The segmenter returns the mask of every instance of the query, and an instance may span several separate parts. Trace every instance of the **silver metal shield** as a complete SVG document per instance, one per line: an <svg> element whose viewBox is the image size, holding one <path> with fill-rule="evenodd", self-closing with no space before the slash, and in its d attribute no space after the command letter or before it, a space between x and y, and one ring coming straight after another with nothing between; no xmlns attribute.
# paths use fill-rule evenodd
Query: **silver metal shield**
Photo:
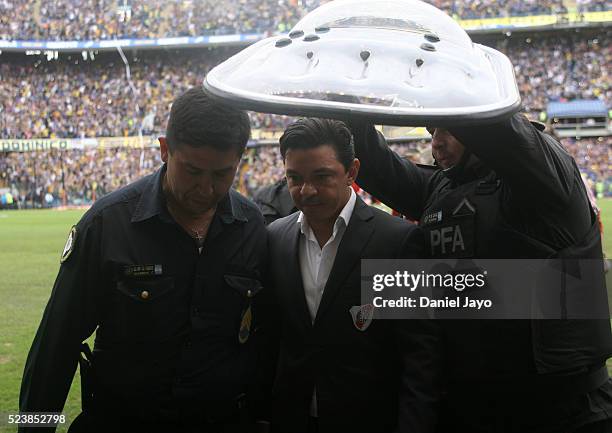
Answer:
<svg viewBox="0 0 612 433"><path fill-rule="evenodd" d="M452 18L433 6L418 0L335 0L316 9L301 20L289 34L271 37L250 46L213 69L205 78L204 87L211 94L245 109L279 114L336 117L343 118L359 116L376 123L398 125L452 124L457 122L489 120L507 116L517 111L520 106L520 98L511 62L505 55L491 48L472 43L468 35Z"/></svg>

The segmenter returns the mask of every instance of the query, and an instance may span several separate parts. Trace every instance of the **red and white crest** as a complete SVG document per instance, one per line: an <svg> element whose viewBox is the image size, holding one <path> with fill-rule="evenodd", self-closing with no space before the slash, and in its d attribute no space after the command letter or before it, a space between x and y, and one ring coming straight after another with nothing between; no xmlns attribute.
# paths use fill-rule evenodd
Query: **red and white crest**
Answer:
<svg viewBox="0 0 612 433"><path fill-rule="evenodd" d="M374 306L371 304L365 304L367 305L355 306L351 307L349 311L352 317L353 322L358 331L364 331L368 328L371 323L373 319L374 311Z"/></svg>

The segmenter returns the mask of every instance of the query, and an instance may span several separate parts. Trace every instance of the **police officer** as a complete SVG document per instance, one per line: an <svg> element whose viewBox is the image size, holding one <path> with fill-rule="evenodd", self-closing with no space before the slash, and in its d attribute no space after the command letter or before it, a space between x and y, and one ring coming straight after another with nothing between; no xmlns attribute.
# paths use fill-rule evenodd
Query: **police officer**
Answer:
<svg viewBox="0 0 612 433"><path fill-rule="evenodd" d="M596 220L574 160L557 142L518 113L508 119L494 124L471 127L432 128L432 152L438 167L424 168L403 159L388 148L382 135L369 125L354 124L356 156L363 162L357 183L388 205L420 223L427 234L431 256L439 258L601 258L601 243ZM441 416L440 432L522 432L612 432L612 386L604 363L612 352L611 324L606 320L559 321L553 320L464 320L460 321L441 321L446 345L447 398Z"/></svg>
<svg viewBox="0 0 612 433"><path fill-rule="evenodd" d="M71 231L62 254L59 273L26 362L20 396L20 411L61 412L77 365L81 342L97 330L91 366L85 382L84 411L73 431L131 432L246 432L251 428L262 383L257 362L264 332L260 303L262 258L266 258L266 235L263 218L255 205L230 188L251 130L246 113L215 103L200 89L192 89L174 100L165 137L159 138L163 165L158 171L98 200Z"/></svg>
<svg viewBox="0 0 612 433"><path fill-rule="evenodd" d="M287 216L297 211L297 209L290 195L287 185L287 181L285 177L271 185L260 188L254 195L253 200L259 207L264 217L266 224L270 224L277 219Z"/></svg>

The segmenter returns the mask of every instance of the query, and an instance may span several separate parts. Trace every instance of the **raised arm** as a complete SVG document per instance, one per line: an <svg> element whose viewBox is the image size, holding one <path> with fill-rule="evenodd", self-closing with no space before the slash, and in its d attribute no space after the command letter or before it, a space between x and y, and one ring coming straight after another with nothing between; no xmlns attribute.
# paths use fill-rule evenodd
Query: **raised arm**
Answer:
<svg viewBox="0 0 612 433"><path fill-rule="evenodd" d="M427 195L428 181L430 173L403 159L388 147L385 139L372 125L354 122L349 124L354 136L356 157L360 160L361 164L359 175L357 179L358 185L388 206L415 220L419 219L423 210Z"/></svg>
<svg viewBox="0 0 612 433"><path fill-rule="evenodd" d="M532 200L523 204L536 204L562 209L567 203L574 187L576 174L575 165L570 155L550 136L541 132L521 114L516 114L505 121L476 127L461 127L449 128L450 132L463 144L488 166L496 171L510 187L512 191Z"/></svg>

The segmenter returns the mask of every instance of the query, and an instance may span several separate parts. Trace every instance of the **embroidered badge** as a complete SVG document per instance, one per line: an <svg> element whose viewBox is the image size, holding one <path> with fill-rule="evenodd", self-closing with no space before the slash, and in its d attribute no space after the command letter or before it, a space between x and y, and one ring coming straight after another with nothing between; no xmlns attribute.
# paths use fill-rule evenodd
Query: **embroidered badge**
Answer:
<svg viewBox="0 0 612 433"><path fill-rule="evenodd" d="M373 304L365 304L367 305L354 306L349 309L354 325L358 331L365 331L370 325L373 319L374 309Z"/></svg>
<svg viewBox="0 0 612 433"><path fill-rule="evenodd" d="M472 215L476 213L476 209L475 208L466 197L456 206L452 213L453 216L468 215Z"/></svg>
<svg viewBox="0 0 612 433"><path fill-rule="evenodd" d="M246 343L250 335L251 326L252 322L252 316L251 307L250 305L245 311L242 316L240 328L238 336L239 342L242 344Z"/></svg>
<svg viewBox="0 0 612 433"><path fill-rule="evenodd" d="M65 262L70 256L74 248L76 240L77 233L76 226L73 226L70 231L60 259L61 264Z"/></svg>

